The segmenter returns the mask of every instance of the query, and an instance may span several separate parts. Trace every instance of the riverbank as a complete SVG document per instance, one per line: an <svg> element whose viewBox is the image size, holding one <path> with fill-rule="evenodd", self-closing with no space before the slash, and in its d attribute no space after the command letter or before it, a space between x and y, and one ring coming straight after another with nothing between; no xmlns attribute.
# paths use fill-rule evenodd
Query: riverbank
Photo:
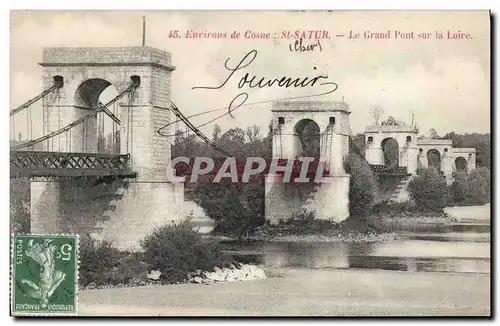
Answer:
<svg viewBox="0 0 500 326"><path fill-rule="evenodd" d="M304 219L287 220L274 225L268 224L258 227L253 234L242 238L248 241L287 242L343 242L354 243L391 241L399 238L398 232L405 231L417 231L431 229L439 230L454 224L457 220L447 214L434 212L419 212L391 211L393 212L376 213L364 218L349 218L345 221L337 223L328 220Z"/></svg>
<svg viewBox="0 0 500 326"><path fill-rule="evenodd" d="M94 290L84 290L79 293L79 315L86 316L258 316L472 316L488 316L490 312L490 275L481 274L417 273L387 271L341 270L317 270L292 268L278 269L266 269L266 274L270 275L270 279L241 282L221 283L209 285L187 284Z"/></svg>

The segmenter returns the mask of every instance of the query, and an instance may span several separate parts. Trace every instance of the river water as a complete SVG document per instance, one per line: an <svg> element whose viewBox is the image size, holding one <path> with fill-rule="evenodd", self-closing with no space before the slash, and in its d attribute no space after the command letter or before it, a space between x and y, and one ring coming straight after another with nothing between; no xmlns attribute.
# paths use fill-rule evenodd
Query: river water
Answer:
<svg viewBox="0 0 500 326"><path fill-rule="evenodd" d="M383 242L363 243L295 242L264 242L226 243L226 255L237 261L269 267L320 268L382 270L393 270L413 272L489 273L490 273L490 223L485 223L458 223L448 226L441 224L427 224L417 230L405 231L396 231L398 236L396 240Z"/></svg>

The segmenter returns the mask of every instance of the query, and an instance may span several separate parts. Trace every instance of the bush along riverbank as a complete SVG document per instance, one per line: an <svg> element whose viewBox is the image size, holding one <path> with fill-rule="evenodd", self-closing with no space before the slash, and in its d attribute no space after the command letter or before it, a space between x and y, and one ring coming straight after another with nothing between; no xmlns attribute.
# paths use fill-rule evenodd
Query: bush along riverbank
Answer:
<svg viewBox="0 0 500 326"><path fill-rule="evenodd" d="M257 228L253 234L247 238L248 240L259 241L284 242L365 242L388 241L392 240L396 238L396 234L387 230L383 229L367 220L359 217L350 218L343 222L338 223L328 220L319 220L315 219L314 212L306 211L297 214L293 214L289 219L281 220L276 224L267 223Z"/></svg>
<svg viewBox="0 0 500 326"><path fill-rule="evenodd" d="M120 251L107 242L97 243L88 237L81 237L80 245L79 288L84 289L93 289L161 285L165 284L196 283L209 284L219 282L240 281L267 278L264 271L257 266L240 264L234 261L229 261L224 257L219 242L205 237L193 230L190 222L187 220L182 223L164 226L157 229L143 240L141 244L143 250L139 252Z"/></svg>
<svg viewBox="0 0 500 326"><path fill-rule="evenodd" d="M332 221L315 219L314 212L306 211L292 215L289 219L281 220L275 224L266 223L255 229L255 232L245 239L255 241L288 242L350 242L354 243L390 241L399 237L397 232L404 231L418 231L422 229L434 229L445 228L457 221L443 212L430 209L424 209L411 203L403 203L383 202L374 206L367 217L353 216L342 222L336 223Z"/></svg>

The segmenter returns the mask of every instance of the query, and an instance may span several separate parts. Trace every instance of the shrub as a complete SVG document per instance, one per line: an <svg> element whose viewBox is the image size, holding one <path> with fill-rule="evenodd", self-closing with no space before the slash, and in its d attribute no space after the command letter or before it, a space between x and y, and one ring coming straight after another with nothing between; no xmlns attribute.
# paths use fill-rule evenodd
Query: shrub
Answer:
<svg viewBox="0 0 500 326"><path fill-rule="evenodd" d="M263 224L264 220L265 194L264 184L263 180L251 181L247 183L213 183L199 184L194 191L194 195L196 200L210 218L214 219L215 223L214 232L239 236L252 230L256 227Z"/></svg>
<svg viewBox="0 0 500 326"><path fill-rule="evenodd" d="M283 220L279 220L279 223L272 225L268 223L258 228L257 232L257 236L266 238L280 236L287 236L291 235L295 236L300 235L321 235L325 236L332 235L338 235L340 231L340 224L336 223L331 220L316 219L315 211L301 210L303 211L292 213L290 217Z"/></svg>
<svg viewBox="0 0 500 326"><path fill-rule="evenodd" d="M468 204L467 183L467 175L463 172L457 172L455 175L455 180L450 186L449 190L452 203L452 205L464 205Z"/></svg>
<svg viewBox="0 0 500 326"><path fill-rule="evenodd" d="M477 170L477 171L483 178L486 182L486 190L488 195L486 199L486 202L491 202L491 177L490 170L486 167L479 167Z"/></svg>
<svg viewBox="0 0 500 326"><path fill-rule="evenodd" d="M359 216L364 217L369 214L373 206L377 190L377 182L373 173L368 163L362 159L358 154L350 154L345 161L345 166L346 172L350 174L350 186L349 190L350 212L350 216Z"/></svg>
<svg viewBox="0 0 500 326"><path fill-rule="evenodd" d="M21 233L30 233L30 185L29 180L21 178L19 179L10 179L10 217L11 231Z"/></svg>
<svg viewBox="0 0 500 326"><path fill-rule="evenodd" d="M408 188L411 199L423 210L429 210L441 212L445 206L446 207L449 200L449 192L448 187L444 178L432 169L421 169L417 171L417 176L410 181Z"/></svg>
<svg viewBox="0 0 500 326"><path fill-rule="evenodd" d="M482 205L490 201L490 197L488 183L482 175L476 170L472 170L469 174L467 178L467 195L470 205Z"/></svg>
<svg viewBox="0 0 500 326"><path fill-rule="evenodd" d="M79 283L84 286L93 283L96 285L107 285L111 284L115 285L121 283L128 283L134 278L139 278L146 275L146 267L138 268L140 261L139 254L134 254L126 252L122 252L115 248L113 248L111 243L105 241L97 243L88 236L80 236L80 243L79 258L80 262L79 273L80 271ZM129 257L136 257L135 261Z"/></svg>
<svg viewBox="0 0 500 326"><path fill-rule="evenodd" d="M298 213L292 213L291 217L289 219L285 220L285 224L306 224L311 223L314 219L315 221L315 211L310 211L304 210Z"/></svg>
<svg viewBox="0 0 500 326"><path fill-rule="evenodd" d="M197 270L212 270L214 266L219 266L224 263L221 251L218 243L214 242L203 241L202 236L193 230L188 220L177 224L168 225L157 228L140 243L144 251L144 258L150 269L154 270L158 270L162 273L160 279L166 283L171 283L180 282L186 279L188 274Z"/></svg>

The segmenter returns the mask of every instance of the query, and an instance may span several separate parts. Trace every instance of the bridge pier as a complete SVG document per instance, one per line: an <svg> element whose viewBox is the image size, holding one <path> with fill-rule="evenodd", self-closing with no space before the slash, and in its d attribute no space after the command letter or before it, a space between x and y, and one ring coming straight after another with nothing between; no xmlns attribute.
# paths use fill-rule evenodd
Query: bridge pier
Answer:
<svg viewBox="0 0 500 326"><path fill-rule="evenodd" d="M30 201L31 233L59 233L64 231L61 228L61 222L62 218L60 206L60 199L61 189L59 181L34 180L30 182L30 192L31 196Z"/></svg>
<svg viewBox="0 0 500 326"><path fill-rule="evenodd" d="M140 241L146 236L151 233L154 228L180 219L183 199L183 183L159 182L138 182L126 179L115 179L110 182L103 183L101 178L89 178L79 180L31 181L31 233L74 233L82 235L90 235L94 240L111 242L114 247L124 250L140 250Z"/></svg>
<svg viewBox="0 0 500 326"><path fill-rule="evenodd" d="M285 182L276 174L270 173L266 176L265 191L265 210L266 218L271 224L290 218L293 213L314 212L316 219L330 220L340 222L349 217L349 190L350 176L345 173L343 163L349 152L349 115L348 104L341 102L313 101L276 101L273 105L273 127L276 131L273 136L273 158L295 160L299 157L309 155L307 151L314 149L314 145L303 143L300 137L306 126L316 125L318 132L318 160L325 163L325 175L311 177L309 182L301 183ZM314 180L322 178L323 182L319 183Z"/></svg>

